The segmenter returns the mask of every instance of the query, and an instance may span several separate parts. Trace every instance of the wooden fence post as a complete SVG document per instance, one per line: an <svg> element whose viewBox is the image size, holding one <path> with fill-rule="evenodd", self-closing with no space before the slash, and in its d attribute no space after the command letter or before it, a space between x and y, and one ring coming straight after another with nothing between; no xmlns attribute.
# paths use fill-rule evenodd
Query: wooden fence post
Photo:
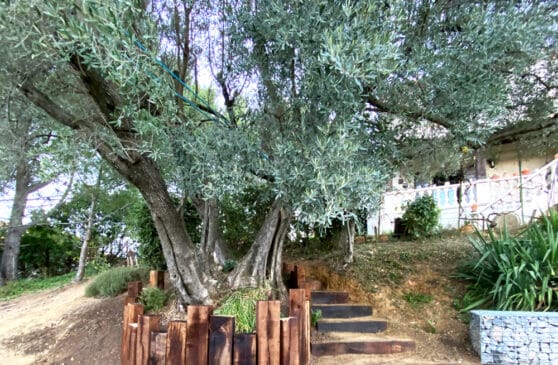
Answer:
<svg viewBox="0 0 558 365"><path fill-rule="evenodd" d="M138 322L138 315L143 314L144 310L143 305L139 304L128 304L124 306L123 321L122 329L121 348L121 364L123 365L128 364L129 357L131 351L133 351L130 347L130 329L129 324Z"/></svg>
<svg viewBox="0 0 558 365"><path fill-rule="evenodd" d="M256 365L257 363L256 354L257 350L256 345L256 334L235 334L234 337L233 364L234 365Z"/></svg>
<svg viewBox="0 0 558 365"><path fill-rule="evenodd" d="M168 323L167 333L166 356L166 365L182 365L186 363L186 350L187 328L187 321L172 321Z"/></svg>
<svg viewBox="0 0 558 365"><path fill-rule="evenodd" d="M212 314L213 306L188 306L187 311L187 327L186 350L186 364L207 364L208 358L209 330L209 316Z"/></svg>
<svg viewBox="0 0 558 365"><path fill-rule="evenodd" d="M299 344L299 338L298 319L295 317L290 317L286 318L281 318L281 365L299 365L300 361Z"/></svg>
<svg viewBox="0 0 558 365"><path fill-rule="evenodd" d="M209 346L209 358L208 365L232 365L233 347L233 339L235 328L235 317L231 316L211 316L210 319Z"/></svg>
<svg viewBox="0 0 558 365"><path fill-rule="evenodd" d="M151 332L151 343L149 365L166 365L166 348L167 332Z"/></svg>
<svg viewBox="0 0 558 365"><path fill-rule="evenodd" d="M143 365L149 365L149 361L151 344L151 331L159 331L161 317L157 315L156 316L150 315L140 315L138 318L138 325L136 349L136 364Z"/></svg>
<svg viewBox="0 0 558 365"><path fill-rule="evenodd" d="M308 331L309 325L309 313L306 313L305 296L305 289L289 289L289 317L297 317L297 325L299 333L299 342L300 364L305 365L309 363L310 357L310 353L309 349L310 343L310 339Z"/></svg>
<svg viewBox="0 0 558 365"><path fill-rule="evenodd" d="M128 282L127 287L127 295L124 300L124 304L125 306L130 303L136 303L141 293L142 289L142 282L140 281L134 281L132 282Z"/></svg>
<svg viewBox="0 0 558 365"><path fill-rule="evenodd" d="M304 306L304 310L303 314L304 318L304 326L305 324L304 330L305 332L303 336L299 336L303 339L303 345L304 347L302 352L305 354L304 361L303 363L301 360L301 364L305 365L309 363L311 359L311 326L310 301L305 299Z"/></svg>
<svg viewBox="0 0 558 365"><path fill-rule="evenodd" d="M164 271L152 270L150 272L149 286L151 287L155 287L160 289L164 289Z"/></svg>
<svg viewBox="0 0 558 365"><path fill-rule="evenodd" d="M301 289L303 289L306 278L305 277L305 271L304 267L297 265L296 265L294 270L295 278L296 288Z"/></svg>
<svg viewBox="0 0 558 365"><path fill-rule="evenodd" d="M126 361L126 365L135 365L136 363L136 353L137 335L138 323L133 323L129 324L130 335L128 349L128 355ZM124 361L124 359L121 360Z"/></svg>
<svg viewBox="0 0 558 365"><path fill-rule="evenodd" d="M258 301L256 311L256 324L257 346L257 353L258 365L279 365L280 359L280 301Z"/></svg>

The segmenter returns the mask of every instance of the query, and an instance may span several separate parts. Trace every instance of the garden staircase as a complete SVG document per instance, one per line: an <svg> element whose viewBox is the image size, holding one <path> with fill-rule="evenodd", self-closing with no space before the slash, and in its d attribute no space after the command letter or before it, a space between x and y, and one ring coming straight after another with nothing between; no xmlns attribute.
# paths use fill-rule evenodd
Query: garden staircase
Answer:
<svg viewBox="0 0 558 365"><path fill-rule="evenodd" d="M387 320L373 317L373 311L371 306L367 305L349 303L349 296L347 292L329 291L311 291L311 309L314 313L320 311L321 317L317 322L316 333L311 343L311 352L313 356L333 356L347 354L375 355L380 354L395 354L415 349L415 342L411 340L390 338L381 334L387 327Z"/></svg>

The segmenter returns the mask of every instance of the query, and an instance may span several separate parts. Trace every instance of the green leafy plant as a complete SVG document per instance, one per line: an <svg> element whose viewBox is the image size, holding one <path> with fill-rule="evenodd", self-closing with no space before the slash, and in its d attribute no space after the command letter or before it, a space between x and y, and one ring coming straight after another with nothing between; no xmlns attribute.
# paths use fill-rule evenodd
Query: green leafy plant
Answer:
<svg viewBox="0 0 558 365"><path fill-rule="evenodd" d="M214 313L220 315L227 315L235 317L235 324L236 332L241 333L250 333L255 330L256 314L256 302L259 300L265 300L268 296L268 290L261 288L249 288L247 289L237 290L226 297L220 304Z"/></svg>
<svg viewBox="0 0 558 365"><path fill-rule="evenodd" d="M312 310L311 313L311 325L314 327L316 327L319 321L322 317L322 311L320 310Z"/></svg>
<svg viewBox="0 0 558 365"><path fill-rule="evenodd" d="M169 296L167 292L161 289L153 287L143 288L139 299L141 304L143 304L146 312L157 312L161 310L166 304L169 298Z"/></svg>
<svg viewBox="0 0 558 365"><path fill-rule="evenodd" d="M409 236L415 239L423 238L431 236L437 232L438 228L438 222L440 214L440 210L437 205L433 197L429 195L425 195L408 204L405 212L402 217L402 221Z"/></svg>
<svg viewBox="0 0 558 365"><path fill-rule="evenodd" d="M106 271L98 275L86 288L85 295L89 297L113 297L118 295L126 290L128 282L133 281L141 281L146 282L149 277L149 270L145 268L123 267L118 267Z"/></svg>
<svg viewBox="0 0 558 365"><path fill-rule="evenodd" d="M558 292L554 289L558 286L556 272L558 265L558 213L551 211L549 216L543 216L540 221L533 223L526 229L513 236L505 228L498 236L491 230L486 238L478 232L471 241L473 246L478 253L478 257L464 265L461 269L459 276L471 282L467 292L473 302L462 310L468 310L480 307L487 307L502 310L515 310L542 311L558 309Z"/></svg>
<svg viewBox="0 0 558 365"><path fill-rule="evenodd" d="M97 255L96 257L91 260L88 264L88 267L96 273L100 273L108 270L112 267L110 263L104 255Z"/></svg>

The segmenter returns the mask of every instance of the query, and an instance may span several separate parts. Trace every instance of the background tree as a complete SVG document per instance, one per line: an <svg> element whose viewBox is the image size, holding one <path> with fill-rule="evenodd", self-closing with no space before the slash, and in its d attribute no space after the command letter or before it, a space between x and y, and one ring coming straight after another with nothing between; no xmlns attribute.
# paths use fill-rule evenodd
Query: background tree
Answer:
<svg viewBox="0 0 558 365"><path fill-rule="evenodd" d="M12 193L13 197L8 226L6 232L0 266L0 286L6 281L16 279L18 274L18 266L21 238L27 229L38 223L45 221L45 217L53 213L64 200L71 188L73 178L68 176L73 174L73 157L68 153L69 149L65 139L69 131L57 125L24 104L20 97L11 90L5 90L2 99L2 113L0 120L2 132L0 138L1 162L0 187L3 194ZM59 187L57 192L58 196L51 198L59 204L51 205L41 213L37 212L32 216L27 208L27 203L31 194L35 193L57 181L59 185L65 180L66 188L61 192Z"/></svg>

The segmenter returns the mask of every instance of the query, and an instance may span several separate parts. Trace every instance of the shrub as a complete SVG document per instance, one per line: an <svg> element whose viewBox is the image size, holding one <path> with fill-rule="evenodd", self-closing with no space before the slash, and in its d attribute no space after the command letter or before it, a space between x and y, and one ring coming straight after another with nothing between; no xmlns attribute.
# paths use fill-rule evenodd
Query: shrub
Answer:
<svg viewBox="0 0 558 365"><path fill-rule="evenodd" d="M89 297L114 297L127 290L127 283L133 281L141 281L146 282L149 278L149 270L145 268L123 267L118 267L106 271L98 275L86 288L85 295Z"/></svg>
<svg viewBox="0 0 558 365"><path fill-rule="evenodd" d="M479 307L487 307L502 310L515 310L542 311L558 309L558 294L555 290L558 285L556 274L558 266L558 213L551 211L548 217L544 217L538 222L532 224L525 230L513 236L505 229L501 232L499 238L490 230L488 238L483 237L479 232L471 241L479 256L461 269L459 276L472 282L468 289L468 295L471 299L472 303L462 310L468 310Z"/></svg>
<svg viewBox="0 0 558 365"><path fill-rule="evenodd" d="M144 305L145 312L157 312L161 310L165 305L169 297L168 293L161 289L152 287L144 288L141 293L140 298L140 303Z"/></svg>
<svg viewBox="0 0 558 365"><path fill-rule="evenodd" d="M249 288L235 291L224 299L215 311L215 314L235 316L235 324L236 332L241 333L250 333L255 330L256 314L256 302L259 300L265 300L268 296L268 290L260 288Z"/></svg>
<svg viewBox="0 0 558 365"><path fill-rule="evenodd" d="M406 231L412 238L417 239L431 236L437 231L440 212L433 197L428 195L426 195L417 199L413 202L407 205L407 208L402 217L402 221L405 227Z"/></svg>

